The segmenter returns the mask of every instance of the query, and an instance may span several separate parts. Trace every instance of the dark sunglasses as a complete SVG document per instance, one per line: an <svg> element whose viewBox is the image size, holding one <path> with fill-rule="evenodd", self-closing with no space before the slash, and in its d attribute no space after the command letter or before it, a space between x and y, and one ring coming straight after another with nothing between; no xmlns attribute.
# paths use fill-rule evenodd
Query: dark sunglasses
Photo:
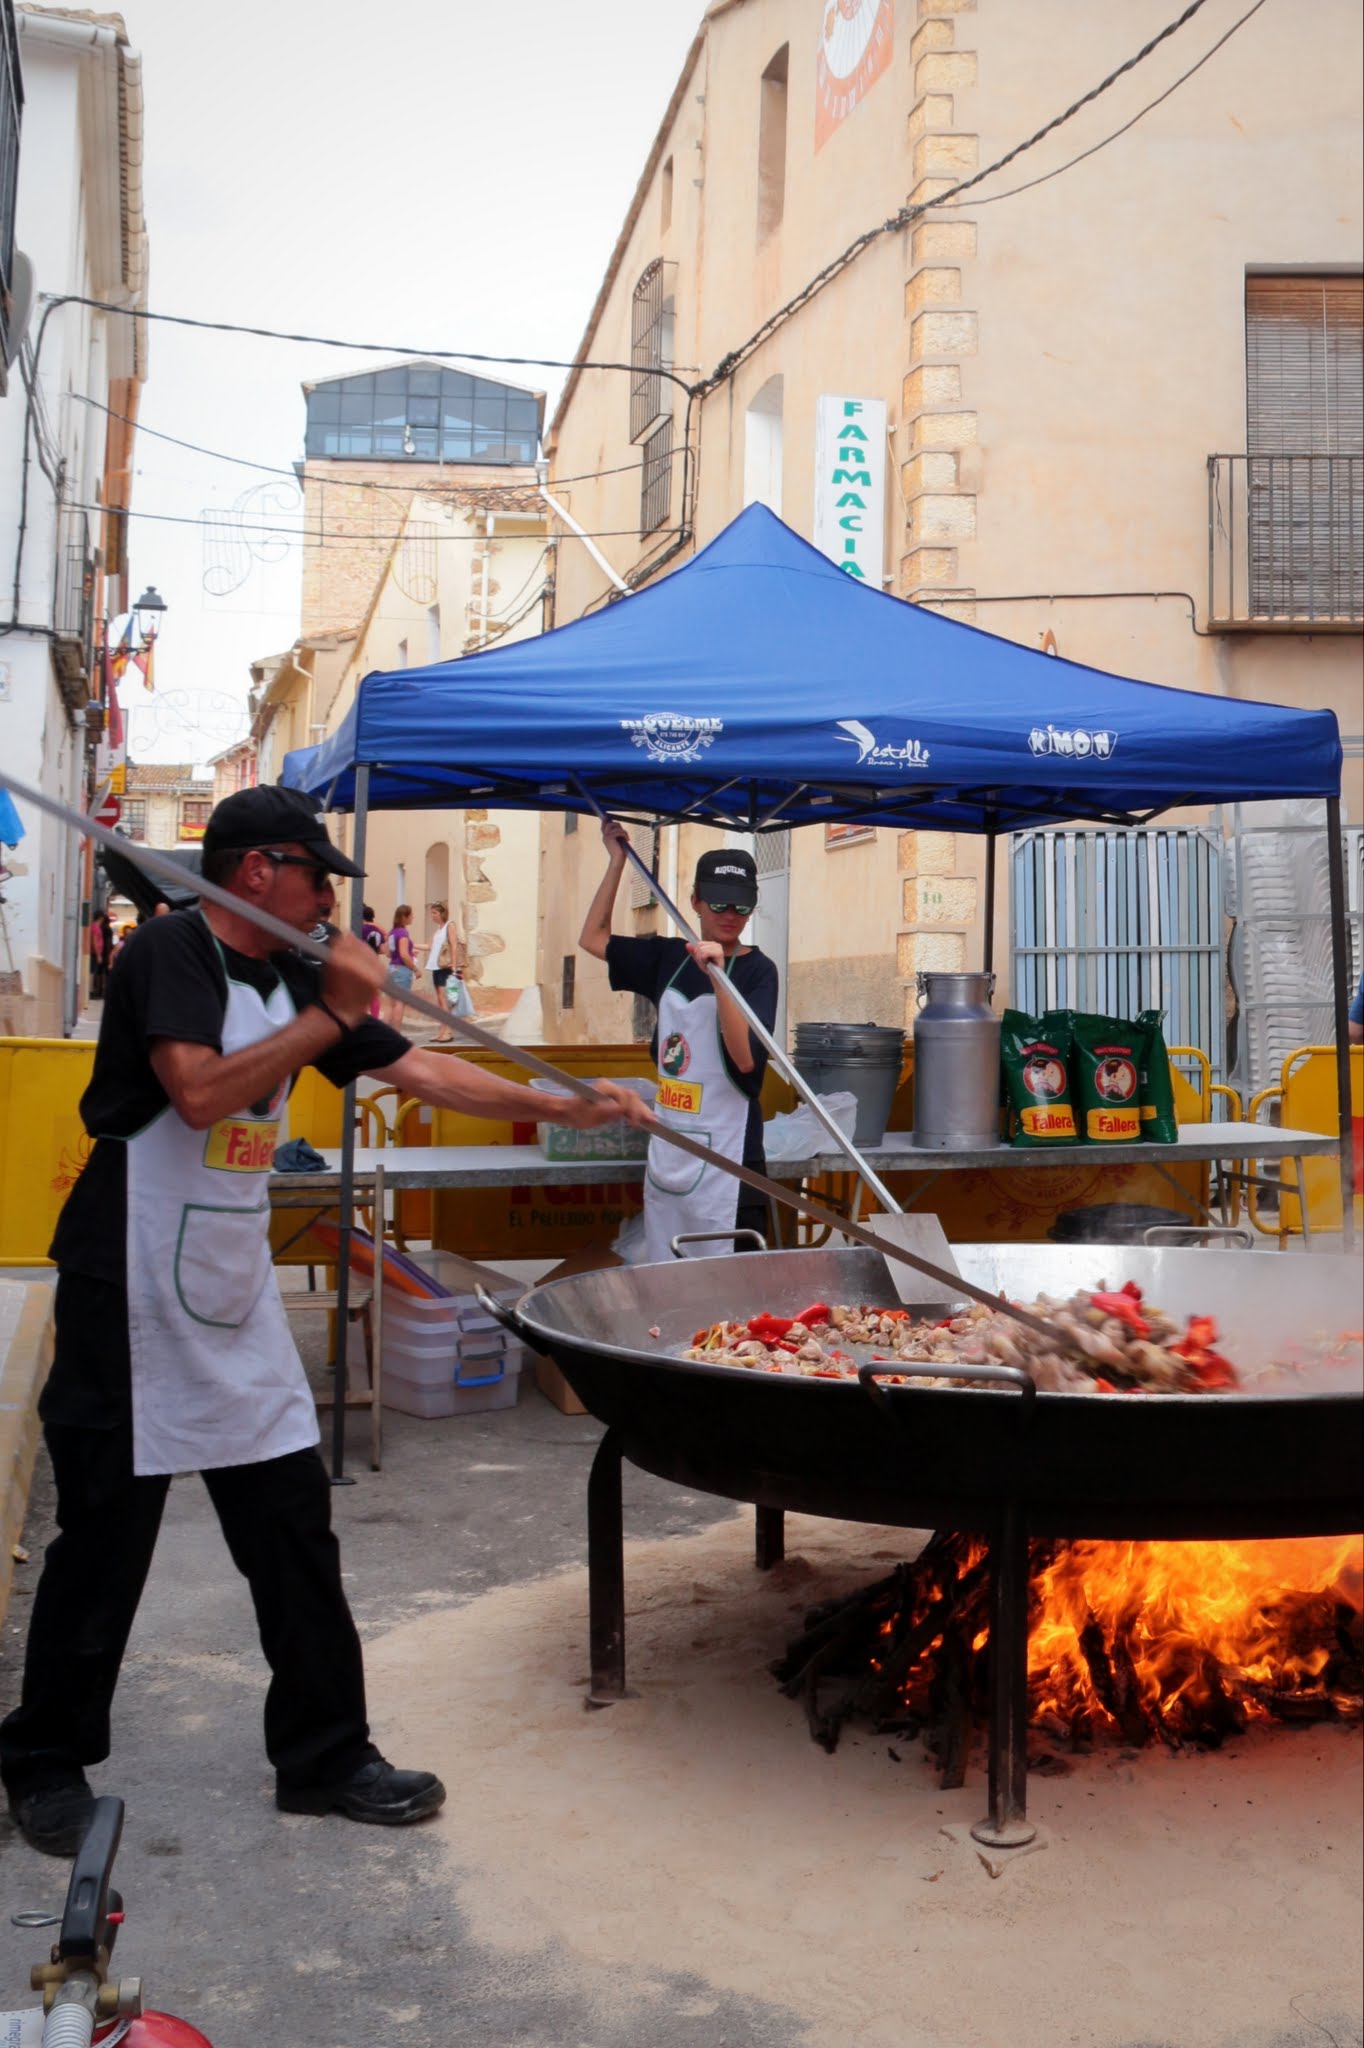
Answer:
<svg viewBox="0 0 1364 2048"><path fill-rule="evenodd" d="M756 906L752 904L714 901L710 899L702 899L713 914L733 914L748 917Z"/></svg>
<svg viewBox="0 0 1364 2048"><path fill-rule="evenodd" d="M306 857L292 855L268 848L256 849L275 866L291 865L310 871L314 887L319 890L332 885L334 877L331 870L322 862Z"/></svg>

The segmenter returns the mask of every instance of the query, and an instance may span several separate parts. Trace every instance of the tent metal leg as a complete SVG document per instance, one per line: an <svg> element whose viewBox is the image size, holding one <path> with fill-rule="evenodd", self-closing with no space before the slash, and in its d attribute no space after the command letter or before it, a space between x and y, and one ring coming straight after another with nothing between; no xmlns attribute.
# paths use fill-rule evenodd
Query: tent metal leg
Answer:
<svg viewBox="0 0 1364 2048"><path fill-rule="evenodd" d="M996 880L998 835L992 829L985 834L985 864L983 918L983 970L989 974L993 968Z"/></svg>
<svg viewBox="0 0 1364 2048"><path fill-rule="evenodd" d="M333 1375L332 1482L339 1485L353 1483L344 1476L347 1373L347 1345L351 1243L354 1209L354 1174L356 1087L352 1082L344 1090L338 1219L339 1230ZM353 843L355 864L363 868L367 827L369 768L363 764L356 769ZM350 927L357 935L363 922L362 891L358 884L352 886ZM376 1243L375 1288L382 1286L382 1242ZM382 1239L382 1223L377 1223L376 1238Z"/></svg>
<svg viewBox="0 0 1364 2048"><path fill-rule="evenodd" d="M1339 798L1327 798L1329 900L1332 944L1334 1028L1336 1053L1343 1244L1348 1251L1354 1249L1354 1183L1351 1108L1351 1068L1348 1029L1350 994L1350 969L1341 806Z"/></svg>

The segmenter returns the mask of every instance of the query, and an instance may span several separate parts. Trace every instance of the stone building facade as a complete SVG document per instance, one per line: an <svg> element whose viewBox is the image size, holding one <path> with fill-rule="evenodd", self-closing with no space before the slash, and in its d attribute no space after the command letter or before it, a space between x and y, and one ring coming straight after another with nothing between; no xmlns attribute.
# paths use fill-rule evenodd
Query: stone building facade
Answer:
<svg viewBox="0 0 1364 2048"><path fill-rule="evenodd" d="M625 217L548 436L552 485L603 550L632 588L684 560L756 497L809 538L814 535L817 402L832 393L886 404L883 588L962 622L1118 674L1220 694L1334 708L1346 737L1346 807L1361 817L1359 674L1364 473L1357 398L1361 341L1360 10L1349 0L1323 0L1313 15L1313 63L1304 66L1298 18L1266 8L1235 30L1236 9L1217 0L1128 71L1125 60L1167 25L1169 10L1149 0L1118 10L996 0L714 0L706 10ZM913 1022L918 971L978 964L983 952L984 845L960 834L797 832L772 890L791 905L782 943L790 1016ZM595 837L546 819L542 981L553 991L601 868ZM555 1035L610 1038L627 1029L630 1009L586 960ZM1307 461L1306 499L1257 532L1239 510L1262 465ZM561 623L603 601L608 582L585 549L563 550L555 600ZM1006 985L1011 931L1006 849L1001 849L993 955ZM1320 512L1325 567L1289 559ZM1311 403L1291 409L1296 348ZM663 862L686 879L690 854L664 849ZM591 362L633 362L632 382ZM977 185L956 188L1027 145Z"/></svg>

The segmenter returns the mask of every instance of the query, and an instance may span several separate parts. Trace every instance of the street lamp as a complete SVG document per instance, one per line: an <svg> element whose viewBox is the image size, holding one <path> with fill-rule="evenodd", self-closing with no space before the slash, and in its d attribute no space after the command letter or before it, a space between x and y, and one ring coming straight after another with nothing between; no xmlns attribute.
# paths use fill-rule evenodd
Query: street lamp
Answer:
<svg viewBox="0 0 1364 2048"><path fill-rule="evenodd" d="M132 608L140 631L144 639L159 628L161 619L168 609L166 602L160 595L155 586L149 586Z"/></svg>

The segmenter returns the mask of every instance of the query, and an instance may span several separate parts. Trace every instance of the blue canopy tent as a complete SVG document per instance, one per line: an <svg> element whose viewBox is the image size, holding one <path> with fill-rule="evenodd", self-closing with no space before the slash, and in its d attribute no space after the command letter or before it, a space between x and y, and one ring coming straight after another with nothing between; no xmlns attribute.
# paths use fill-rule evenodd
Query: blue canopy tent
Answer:
<svg viewBox="0 0 1364 2048"><path fill-rule="evenodd" d="M762 507L752 505L689 563L628 600L536 638L432 666L366 675L343 725L325 743L286 757L283 781L319 794L330 808L429 808L451 805L587 810L577 780L610 810L757 831L824 821L995 831L1066 820L1136 823L1168 807L1242 798L1338 796L1341 754L1335 716L1143 684L1037 652L859 585Z"/></svg>
<svg viewBox="0 0 1364 2048"><path fill-rule="evenodd" d="M751 506L687 564L626 600L533 639L425 667L367 674L343 723L326 742L286 756L282 780L356 816L355 856L362 861L367 809L478 807L591 811L760 833L823 821L998 833L1071 821L1135 826L1173 808L1263 797L1327 800L1347 1231L1350 1217L1348 967L1339 795L1342 756L1336 716L1137 682L1026 648L861 585L760 506ZM984 923L989 963L994 861L989 859Z"/></svg>

